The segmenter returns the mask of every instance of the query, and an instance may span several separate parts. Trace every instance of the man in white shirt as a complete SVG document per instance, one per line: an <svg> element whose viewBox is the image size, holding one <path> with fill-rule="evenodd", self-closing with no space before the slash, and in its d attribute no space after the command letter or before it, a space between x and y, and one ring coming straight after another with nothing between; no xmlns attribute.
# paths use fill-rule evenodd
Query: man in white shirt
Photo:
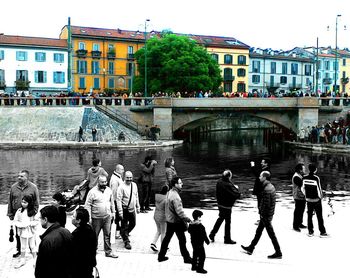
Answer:
<svg viewBox="0 0 350 278"><path fill-rule="evenodd" d="M123 165L117 163L116 168L112 175L110 179L109 187L111 188L114 200L115 207L117 207L116 201L117 199L117 191L120 185L124 183L123 178L124 173L124 169ZM117 210L115 216L116 232L115 237L116 239L120 239L121 238L120 233L120 227L121 229L119 214Z"/></svg>

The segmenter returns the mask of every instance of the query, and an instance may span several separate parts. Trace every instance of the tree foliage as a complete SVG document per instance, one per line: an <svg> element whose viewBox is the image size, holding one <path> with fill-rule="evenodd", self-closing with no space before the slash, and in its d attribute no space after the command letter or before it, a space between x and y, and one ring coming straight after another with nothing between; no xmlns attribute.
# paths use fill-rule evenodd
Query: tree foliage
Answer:
<svg viewBox="0 0 350 278"><path fill-rule="evenodd" d="M220 69L216 61L210 55L205 48L199 45L193 40L185 36L180 36L169 33L162 33L162 37L154 37L147 40L147 90L149 94L160 91L170 93L179 91L182 92L188 92L201 90L206 91L210 90L217 91L222 81ZM134 87L135 91L144 91L145 63L145 48L142 48L135 53L135 57L138 65L139 74L134 80Z"/></svg>

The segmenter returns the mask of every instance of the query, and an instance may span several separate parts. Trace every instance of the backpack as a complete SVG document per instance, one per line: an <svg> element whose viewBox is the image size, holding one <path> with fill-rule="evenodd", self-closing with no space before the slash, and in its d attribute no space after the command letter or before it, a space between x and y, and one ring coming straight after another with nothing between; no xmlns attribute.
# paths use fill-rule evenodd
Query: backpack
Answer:
<svg viewBox="0 0 350 278"><path fill-rule="evenodd" d="M305 198L308 199L316 199L321 198L317 181L315 180L307 179L303 179L303 185L305 193Z"/></svg>

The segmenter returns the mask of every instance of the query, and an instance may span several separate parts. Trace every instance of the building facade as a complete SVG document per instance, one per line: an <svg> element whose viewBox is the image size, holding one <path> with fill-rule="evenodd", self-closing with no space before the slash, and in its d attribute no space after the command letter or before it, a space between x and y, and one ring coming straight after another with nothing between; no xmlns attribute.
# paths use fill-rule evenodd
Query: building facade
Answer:
<svg viewBox="0 0 350 278"><path fill-rule="evenodd" d="M7 94L18 94L24 91L26 94L30 93L37 95L44 93L48 95L67 91L67 72L68 54L67 41L59 39L42 38L18 36L10 36L1 34L0 37L0 91Z"/></svg>

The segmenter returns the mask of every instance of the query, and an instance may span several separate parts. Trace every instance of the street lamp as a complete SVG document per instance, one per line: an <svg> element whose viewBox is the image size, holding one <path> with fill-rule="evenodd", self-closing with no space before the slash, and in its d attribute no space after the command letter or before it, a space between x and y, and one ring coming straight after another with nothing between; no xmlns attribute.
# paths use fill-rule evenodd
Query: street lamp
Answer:
<svg viewBox="0 0 350 278"><path fill-rule="evenodd" d="M337 85L337 81L338 65L338 18L341 17L341 14L338 14L336 17L335 34L335 56L334 73L334 82L333 91L336 92ZM329 30L329 25L327 29Z"/></svg>
<svg viewBox="0 0 350 278"><path fill-rule="evenodd" d="M145 22L144 26L145 30L144 32L145 48L145 65L144 82L144 91L145 97L148 97L147 88L147 22L151 21L149 20L151 19L146 19Z"/></svg>

